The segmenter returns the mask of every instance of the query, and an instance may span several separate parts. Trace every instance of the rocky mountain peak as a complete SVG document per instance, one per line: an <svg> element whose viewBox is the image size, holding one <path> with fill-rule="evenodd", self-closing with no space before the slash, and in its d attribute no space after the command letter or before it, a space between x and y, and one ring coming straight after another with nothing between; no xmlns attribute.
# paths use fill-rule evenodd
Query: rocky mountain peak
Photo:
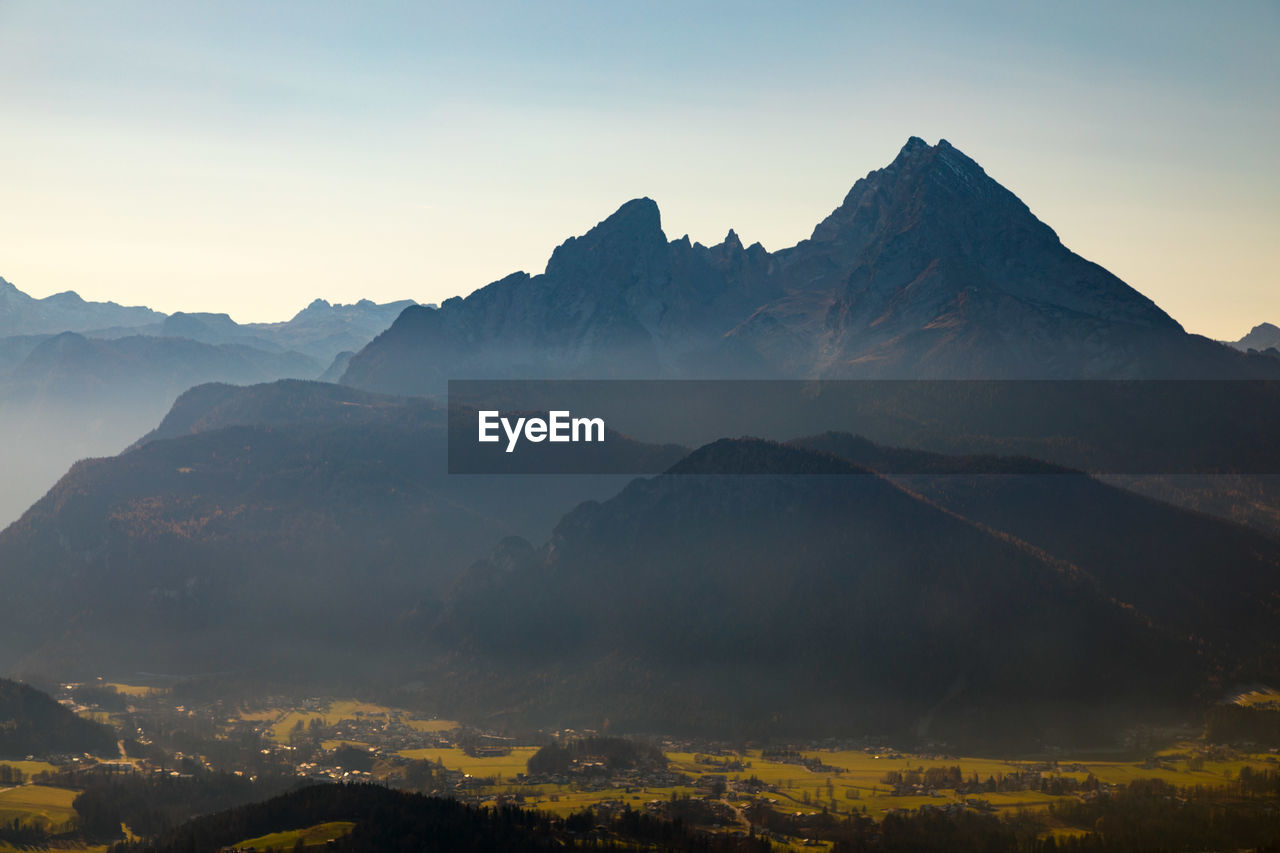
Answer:
<svg viewBox="0 0 1280 853"><path fill-rule="evenodd" d="M658 205L646 196L626 202L613 214L599 223L582 236L569 238L554 251L546 267L546 274L550 277L589 275L606 267L613 267L630 259L639 259L666 252L667 240L662 230Z"/></svg>
<svg viewBox="0 0 1280 853"><path fill-rule="evenodd" d="M1246 335L1238 341L1230 344L1235 348L1246 351L1250 349L1263 350L1274 347L1280 348L1280 328L1271 323L1264 322L1257 325Z"/></svg>
<svg viewBox="0 0 1280 853"><path fill-rule="evenodd" d="M918 137L911 137L888 166L871 172L856 182L837 209L814 228L811 241L821 243L836 243L867 240L877 233L896 232L920 223L954 222L958 215L968 220L967 227L1013 218L1035 226L1045 239L1057 240L1056 234L1033 216L1028 208L1013 194L987 175L981 166L944 139L932 147Z"/></svg>

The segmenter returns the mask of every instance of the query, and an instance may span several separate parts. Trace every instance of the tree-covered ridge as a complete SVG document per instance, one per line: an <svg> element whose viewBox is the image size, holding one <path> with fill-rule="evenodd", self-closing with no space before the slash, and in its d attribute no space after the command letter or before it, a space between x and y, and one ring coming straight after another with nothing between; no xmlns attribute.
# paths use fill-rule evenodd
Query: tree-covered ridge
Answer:
<svg viewBox="0 0 1280 853"><path fill-rule="evenodd" d="M718 851L764 851L771 848L767 842L756 839L707 836L693 833L678 822L670 822L629 811L604 823L589 810L566 818L508 807L494 809L478 808L447 799L403 792L372 785L323 785L309 787L263 802L197 818L156 839L115 845L111 853L212 853L242 840L337 820L355 822L350 834L332 841L325 849L342 853L389 853L397 851L534 851L582 848L623 850Z"/></svg>
<svg viewBox="0 0 1280 853"><path fill-rule="evenodd" d="M7 679L0 679L0 758L20 758L30 755L47 755L65 753L89 753L104 756L114 755L117 751L115 735L109 728L78 716L44 693L23 683Z"/></svg>
<svg viewBox="0 0 1280 853"><path fill-rule="evenodd" d="M665 767L668 761L658 747L623 738L594 736L568 739L544 746L528 760L528 773L533 774L568 774L576 769L588 772L597 771L601 775L642 766Z"/></svg>

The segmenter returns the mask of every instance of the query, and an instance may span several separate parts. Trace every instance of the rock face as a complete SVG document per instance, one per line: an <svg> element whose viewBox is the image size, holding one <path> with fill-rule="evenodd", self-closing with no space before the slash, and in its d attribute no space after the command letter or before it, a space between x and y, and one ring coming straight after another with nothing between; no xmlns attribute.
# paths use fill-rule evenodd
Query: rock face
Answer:
<svg viewBox="0 0 1280 853"><path fill-rule="evenodd" d="M917 378L1144 376L1155 367L1144 360L1146 352L1190 341L1178 324L1149 300L1100 267L1072 253L1018 198L987 175L978 164L943 140L931 147L913 136L891 164L857 182L839 207L816 227L810 239L776 254L778 274L804 288L805 298L765 308L730 335L768 353L786 375Z"/></svg>
<svg viewBox="0 0 1280 853"><path fill-rule="evenodd" d="M555 250L543 275L515 274L434 309L410 308L383 334L352 359L342 381L369 390L412 394L440 392L448 378L767 377L816 378L1191 378L1280 376L1275 360L1242 356L1215 342L1188 334L1153 302L1110 273L1070 251L1017 197L944 139L933 147L913 136L890 165L859 180L838 207L800 244L771 254L758 244L746 249L733 231L715 248L664 238L656 205L650 199L634 199L580 238L571 238Z"/></svg>

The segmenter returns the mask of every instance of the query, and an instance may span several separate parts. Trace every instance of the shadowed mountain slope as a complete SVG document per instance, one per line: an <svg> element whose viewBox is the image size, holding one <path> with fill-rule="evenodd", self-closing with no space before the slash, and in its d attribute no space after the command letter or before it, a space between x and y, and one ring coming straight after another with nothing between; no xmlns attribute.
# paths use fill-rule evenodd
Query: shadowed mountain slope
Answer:
<svg viewBox="0 0 1280 853"><path fill-rule="evenodd" d="M21 759L31 755L40 756L89 753L106 757L117 755L116 734L108 727L80 717L46 694L25 684L7 679L0 679L0 759Z"/></svg>
<svg viewBox="0 0 1280 853"><path fill-rule="evenodd" d="M1104 483L1085 474L1031 460L990 456L956 457L878 446L854 435L830 433L792 442L796 446L827 452L868 468L893 471L892 481L965 518L1013 536L1069 562L1093 577L1101 589L1175 635L1192 637L1217 664L1221 678L1247 681L1280 675L1280 542L1234 523L1144 497Z"/></svg>
<svg viewBox="0 0 1280 853"><path fill-rule="evenodd" d="M1041 736L1063 742L1093 734L1103 719L1114 722L1139 708L1187 700L1199 679L1195 650L1111 599L1105 590L1073 566L1001 533L978 526L835 456L744 438L704 446L658 478L634 481L609 502L584 504L565 517L542 549L510 540L465 575L436 627L438 641L457 650L433 673L476 707L505 709L502 719L598 725L604 718L623 728L719 731L882 732L962 738L978 735Z"/></svg>
<svg viewBox="0 0 1280 853"><path fill-rule="evenodd" d="M385 397L316 382L284 382L246 388L213 384L189 390L155 432L118 457L82 461L0 537L0 580L15 614L5 625L3 667L71 674L148 671L174 674L239 670L350 678L402 664L405 651L395 620L412 609L427 608L464 568L505 535L544 537L561 514L584 499L612 494L622 481L615 477L468 477L447 475L445 413L426 400Z"/></svg>

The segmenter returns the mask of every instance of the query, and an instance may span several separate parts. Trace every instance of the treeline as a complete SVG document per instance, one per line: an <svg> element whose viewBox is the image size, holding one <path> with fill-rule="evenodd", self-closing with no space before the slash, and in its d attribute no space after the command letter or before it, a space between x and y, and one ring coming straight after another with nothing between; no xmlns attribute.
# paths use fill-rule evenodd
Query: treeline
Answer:
<svg viewBox="0 0 1280 853"><path fill-rule="evenodd" d="M1098 790L1083 797L1051 804L1047 821L1029 812L1017 811L1001 816L947 807L926 807L910 812L892 812L878 822L861 813L841 818L827 812L808 814L777 812L764 800L756 800L744 810L746 817L763 832L833 842L832 853L1076 853L1144 853L1151 851L1252 850L1280 852L1280 772L1245 769L1229 784L1216 787L1177 787L1156 779L1139 780L1111 791ZM1051 823L1084 831L1074 837L1054 838L1044 832Z"/></svg>
<svg viewBox="0 0 1280 853"><path fill-rule="evenodd" d="M188 777L131 773L112 777L88 777L70 781L85 789L73 801L80 833L89 839L108 840L120 838L122 822L139 836L154 836L172 830L196 815L227 809L273 796L297 787L296 778L283 776L251 778L230 773L206 773Z"/></svg>
<svg viewBox="0 0 1280 853"><path fill-rule="evenodd" d="M1210 707L1206 712L1206 739L1216 743L1226 743L1251 742L1268 746L1280 746L1280 710L1231 704L1221 704Z"/></svg>
<svg viewBox="0 0 1280 853"><path fill-rule="evenodd" d="M1280 851L1280 772L1250 771L1222 788L1178 788L1158 780L1139 780L1125 787L1051 805L1048 817L1053 824L1084 830L1079 836L1060 839L1046 836L1044 817L1019 810L1002 817L951 806L890 813L878 822L862 812L840 817L828 812L784 814L759 799L742 810L751 825L749 834L701 833L691 823L731 825L733 814L703 815L692 809L673 809L666 817L625 809L613 813L588 810L564 818L510 807L487 809L372 785L321 785L300 789L271 800L200 817L144 841L116 844L111 853L195 853L218 850L249 838L341 820L356 822L351 833L328 846L335 853L391 851L602 849L762 853L771 849L776 835L830 842L833 853L1126 853L1222 849ZM702 799L674 798L673 805L703 805Z"/></svg>
<svg viewBox="0 0 1280 853"><path fill-rule="evenodd" d="M0 842L20 848L45 846L50 838L50 833L42 822L27 820L14 816L11 820L0 822Z"/></svg>
<svg viewBox="0 0 1280 853"><path fill-rule="evenodd" d="M966 778L958 764L949 767L937 766L926 768L887 771L881 778L881 782L898 791L919 787L927 789L951 789L963 794L980 793L1012 792L1038 789L1041 793L1058 796L1099 790L1100 782L1091 773L1083 780L1061 775L1045 776L1037 772L997 773L982 781L976 772Z"/></svg>
<svg viewBox="0 0 1280 853"><path fill-rule="evenodd" d="M265 802L200 817L146 842L122 842L111 847L112 853L194 853L211 852L260 835L340 820L355 821L352 832L325 847L334 853L391 853L415 851L537 851L570 849L661 850L706 853L764 853L772 848L764 839L695 834L679 822L664 821L628 809L606 820L589 810L565 818L509 807L494 809L478 808L447 799L423 796L372 785L320 785L307 787Z"/></svg>
<svg viewBox="0 0 1280 853"><path fill-rule="evenodd" d="M527 762L528 774L552 775L569 773L586 761L599 760L603 765L599 771L611 773L643 766L660 768L666 766L667 761L660 749L654 746L622 738L610 737L586 737L563 740L540 748Z"/></svg>
<svg viewBox="0 0 1280 853"><path fill-rule="evenodd" d="M117 753L116 736L110 728L80 717L44 693L23 683L0 678L0 757L20 758L30 755L43 756L66 753L87 753L108 757Z"/></svg>
<svg viewBox="0 0 1280 853"><path fill-rule="evenodd" d="M967 812L952 815L930 810L924 810L906 814L888 814L878 825L864 816L855 816L846 823L832 848L832 853L1022 853L1034 849L1037 844L1033 829L1019 829L1013 824L990 815Z"/></svg>
<svg viewBox="0 0 1280 853"><path fill-rule="evenodd" d="M826 811L818 813L784 813L776 811L766 802L757 800L744 811L753 826L763 831L798 838L815 839L833 843L832 853L1042 853L1038 837L1041 827L1032 817L1020 814L1009 820L970 811L950 812L927 808L911 812L891 813L878 822L864 813L840 818Z"/></svg>
<svg viewBox="0 0 1280 853"><path fill-rule="evenodd" d="M121 693L113 686L102 684L87 683L76 686L71 692L71 696L76 702L88 706L95 706L102 710L112 712L123 712L127 709L131 698Z"/></svg>
<svg viewBox="0 0 1280 853"><path fill-rule="evenodd" d="M1090 799L1055 803L1050 808L1050 815L1066 825L1091 830L1085 835L1056 842L1055 850L1115 853L1143 850L1191 851L1209 850L1280 849L1280 816L1276 808L1280 790L1280 773L1242 770L1239 778L1231 784L1215 788L1174 786L1157 779L1136 780L1127 786Z"/></svg>

